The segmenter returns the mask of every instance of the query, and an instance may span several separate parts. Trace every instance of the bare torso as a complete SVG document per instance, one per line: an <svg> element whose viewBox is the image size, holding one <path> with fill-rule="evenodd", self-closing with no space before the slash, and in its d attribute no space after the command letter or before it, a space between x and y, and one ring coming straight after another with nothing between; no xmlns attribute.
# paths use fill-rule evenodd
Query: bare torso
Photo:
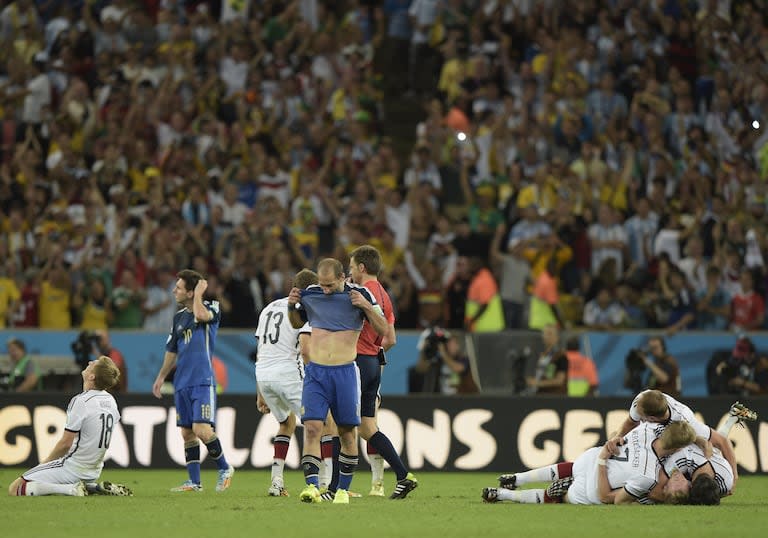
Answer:
<svg viewBox="0 0 768 538"><path fill-rule="evenodd" d="M334 331L330 331L325 329L313 328L311 337L309 341L309 357L311 362L323 365L339 365L349 363L355 360L357 354L356 350L357 346L357 342L360 332L352 330Z"/></svg>

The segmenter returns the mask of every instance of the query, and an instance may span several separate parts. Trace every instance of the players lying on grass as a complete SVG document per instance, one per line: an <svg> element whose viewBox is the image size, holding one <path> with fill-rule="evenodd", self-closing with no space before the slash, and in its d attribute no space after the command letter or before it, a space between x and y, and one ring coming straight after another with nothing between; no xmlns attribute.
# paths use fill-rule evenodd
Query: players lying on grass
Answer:
<svg viewBox="0 0 768 538"><path fill-rule="evenodd" d="M683 471L682 475L689 479L711 474L716 481L699 480L692 493L692 502L699 504L711 504L713 496L718 498L727 491L732 491L735 484L733 468L723 457L719 450L715 449L711 473L708 467L702 468L696 473ZM553 480L553 485L548 489L559 493L556 497L561 497L572 479L572 462L565 462L515 474L504 474L499 477L500 488L515 489L519 486L535 482L544 482ZM737 401L729 408L729 417L718 432L726 439L732 427L738 423L757 420L757 413ZM684 449L698 456L690 458L698 461L707 461L707 457L712 455L712 447L698 436L696 443ZM663 502L664 498L661 489L672 473L672 466L666 472L659 475L659 483L649 496L654 502ZM621 437L612 437L607 444L610 450L616 453ZM658 424L656 430L659 434Z"/></svg>
<svg viewBox="0 0 768 538"><path fill-rule="evenodd" d="M666 480L659 460L696 441L696 433L689 423L681 421L669 424L657 438L657 425L644 422L628 433L619 449L619 454L612 453L616 446L616 441L609 441L604 446L588 449L571 464L561 463L513 475L521 478L519 482L547 480L551 477L556 479L547 489L516 490L490 487L482 489L482 497L487 502L509 501L528 504L565 502L572 504L626 504L636 502L647 504L654 502L649 498L654 488L661 488L654 493L663 496L666 502L677 502L687 496L691 484L676 472L670 480ZM601 471L605 471L604 484L598 480Z"/></svg>
<svg viewBox="0 0 768 538"><path fill-rule="evenodd" d="M734 477L734 470L716 448L711 457L707 458L703 451L697 445L689 445L668 457L664 464L664 471L671 476L675 471L691 483L689 504L706 505L716 505L720 503L720 498L732 494L735 482Z"/></svg>
<svg viewBox="0 0 768 538"><path fill-rule="evenodd" d="M698 436L710 442L712 446L718 448L732 467L736 468L736 459L732 443L721 433L711 428L697 419L690 408L668 395L657 390L647 390L640 393L633 399L628 416L617 433L611 437L622 437L641 422L646 422L664 425L674 421L685 421L691 424ZM711 448L706 448L705 452L711 455Z"/></svg>
<svg viewBox="0 0 768 538"><path fill-rule="evenodd" d="M114 427L121 418L114 397L107 391L117 384L120 374L118 368L109 357L101 356L88 364L82 373L83 392L73 397L68 405L65 429L61 437L47 458L15 480L9 487L9 496L32 496L55 495L83 496L88 494L85 482L90 483L89 489L94 493L113 495L131 495L130 490L124 486L107 482L96 483L102 471L105 454L109 447Z"/></svg>
<svg viewBox="0 0 768 538"><path fill-rule="evenodd" d="M278 431L274 439L274 459L271 472L271 484L268 490L270 496L290 496L284 486L283 470L291 438L296 428L296 417L301 415L301 403L304 373L304 366L308 361L308 342L312 331L307 322L301 329L294 329L287 317L287 297L273 301L262 310L255 335L258 342L257 360L255 368L258 386L257 407L260 412L265 414L271 412L279 424ZM293 286L302 289L317 282L317 274L310 270L304 269L294 276Z"/></svg>
<svg viewBox="0 0 768 538"><path fill-rule="evenodd" d="M664 464L664 469L669 476L675 469L691 482L689 504L714 505L719 504L721 497L733 494L736 481L736 470L723 456L716 447L709 458L698 445L690 445L667 458ZM729 417L718 432L727 438L733 425L745 421L757 421L757 413L749 409L739 402L735 402L729 410Z"/></svg>

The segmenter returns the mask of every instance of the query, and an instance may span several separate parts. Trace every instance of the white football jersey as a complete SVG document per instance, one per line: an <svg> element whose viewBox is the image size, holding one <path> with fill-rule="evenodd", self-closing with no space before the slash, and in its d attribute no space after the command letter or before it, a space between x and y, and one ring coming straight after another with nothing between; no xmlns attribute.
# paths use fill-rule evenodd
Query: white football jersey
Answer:
<svg viewBox="0 0 768 538"><path fill-rule="evenodd" d="M618 447L620 453L609 458L606 466L609 482L613 490L623 486L626 491L640 502L648 502L647 495L657 483L658 473L661 469L661 463L654 450L652 444L657 438L659 431L653 423L642 423L627 434L624 439L624 444Z"/></svg>
<svg viewBox="0 0 768 538"><path fill-rule="evenodd" d="M258 341L256 369L257 380L267 381L287 380L296 376L303 380L304 369L299 348L299 335L312 333L308 323L300 329L294 329L288 318L288 297L274 300L264 308L260 314L257 329L255 335Z"/></svg>
<svg viewBox="0 0 768 538"><path fill-rule="evenodd" d="M667 394L663 394L668 403L670 411L670 417L669 422L678 421L682 421L689 422L698 436L708 440L711 435L711 431L709 427L697 419L691 409ZM636 422L640 422L641 418L637 410L638 400L647 391L643 391L636 396L632 402L629 412L630 418Z"/></svg>
<svg viewBox="0 0 768 538"><path fill-rule="evenodd" d="M100 475L102 469L106 451L109 447L113 432L120 419L120 415L114 397L106 391L100 390L90 390L74 396L68 405L65 429L79 434L63 461L65 466L72 468L75 473L83 477L95 479Z"/></svg>
<svg viewBox="0 0 768 538"><path fill-rule="evenodd" d="M725 496L730 492L734 484L734 477L732 468L728 462L722 455L719 449L715 448L711 458L707 459L702 449L693 443L668 457L665 462L664 469L667 475L671 475L674 469L678 469L687 479L692 480L693 474L700 468L709 464L714 472L714 478L719 490L720 496Z"/></svg>

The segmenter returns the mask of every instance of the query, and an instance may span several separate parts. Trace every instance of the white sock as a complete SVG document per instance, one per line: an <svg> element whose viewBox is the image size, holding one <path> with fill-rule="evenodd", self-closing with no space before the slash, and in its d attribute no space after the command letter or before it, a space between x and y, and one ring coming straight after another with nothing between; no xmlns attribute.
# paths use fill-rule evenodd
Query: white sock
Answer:
<svg viewBox="0 0 768 538"><path fill-rule="evenodd" d="M508 490L500 487L497 491L497 496L499 500L528 504L540 504L544 502L545 489Z"/></svg>
<svg viewBox="0 0 768 538"><path fill-rule="evenodd" d="M319 484L319 489L323 489L328 487L331 481L333 460L331 456L330 458L324 458L321 465L319 467L319 474L318 478Z"/></svg>
<svg viewBox="0 0 768 538"><path fill-rule="evenodd" d="M551 482L559 478L558 467L557 463L553 465L542 467L519 473L515 473L516 477L516 481L515 483L517 486L537 482Z"/></svg>
<svg viewBox="0 0 768 538"><path fill-rule="evenodd" d="M52 484L35 481L31 481L26 484L26 496L64 495L75 496L76 486L78 484Z"/></svg>
<svg viewBox="0 0 768 538"><path fill-rule="evenodd" d="M372 484L383 482L384 476L384 458L379 454L373 454L369 456L370 460L370 465L372 473Z"/></svg>
<svg viewBox="0 0 768 538"><path fill-rule="evenodd" d="M275 458L272 465L271 472L271 479L272 483L278 485L282 487L284 484L283 474L284 470L285 460Z"/></svg>
<svg viewBox="0 0 768 538"><path fill-rule="evenodd" d="M720 434L727 438L732 428L738 421L738 417L729 416L725 423L721 427L721 428L717 430Z"/></svg>

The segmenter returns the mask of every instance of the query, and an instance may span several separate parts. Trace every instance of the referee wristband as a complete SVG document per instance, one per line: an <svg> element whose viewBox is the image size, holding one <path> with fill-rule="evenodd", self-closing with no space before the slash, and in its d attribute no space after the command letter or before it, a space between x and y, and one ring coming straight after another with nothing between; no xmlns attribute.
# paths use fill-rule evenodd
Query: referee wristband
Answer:
<svg viewBox="0 0 768 538"><path fill-rule="evenodd" d="M607 460L603 458L597 458L597 465L602 466L606 466L606 462Z"/></svg>

